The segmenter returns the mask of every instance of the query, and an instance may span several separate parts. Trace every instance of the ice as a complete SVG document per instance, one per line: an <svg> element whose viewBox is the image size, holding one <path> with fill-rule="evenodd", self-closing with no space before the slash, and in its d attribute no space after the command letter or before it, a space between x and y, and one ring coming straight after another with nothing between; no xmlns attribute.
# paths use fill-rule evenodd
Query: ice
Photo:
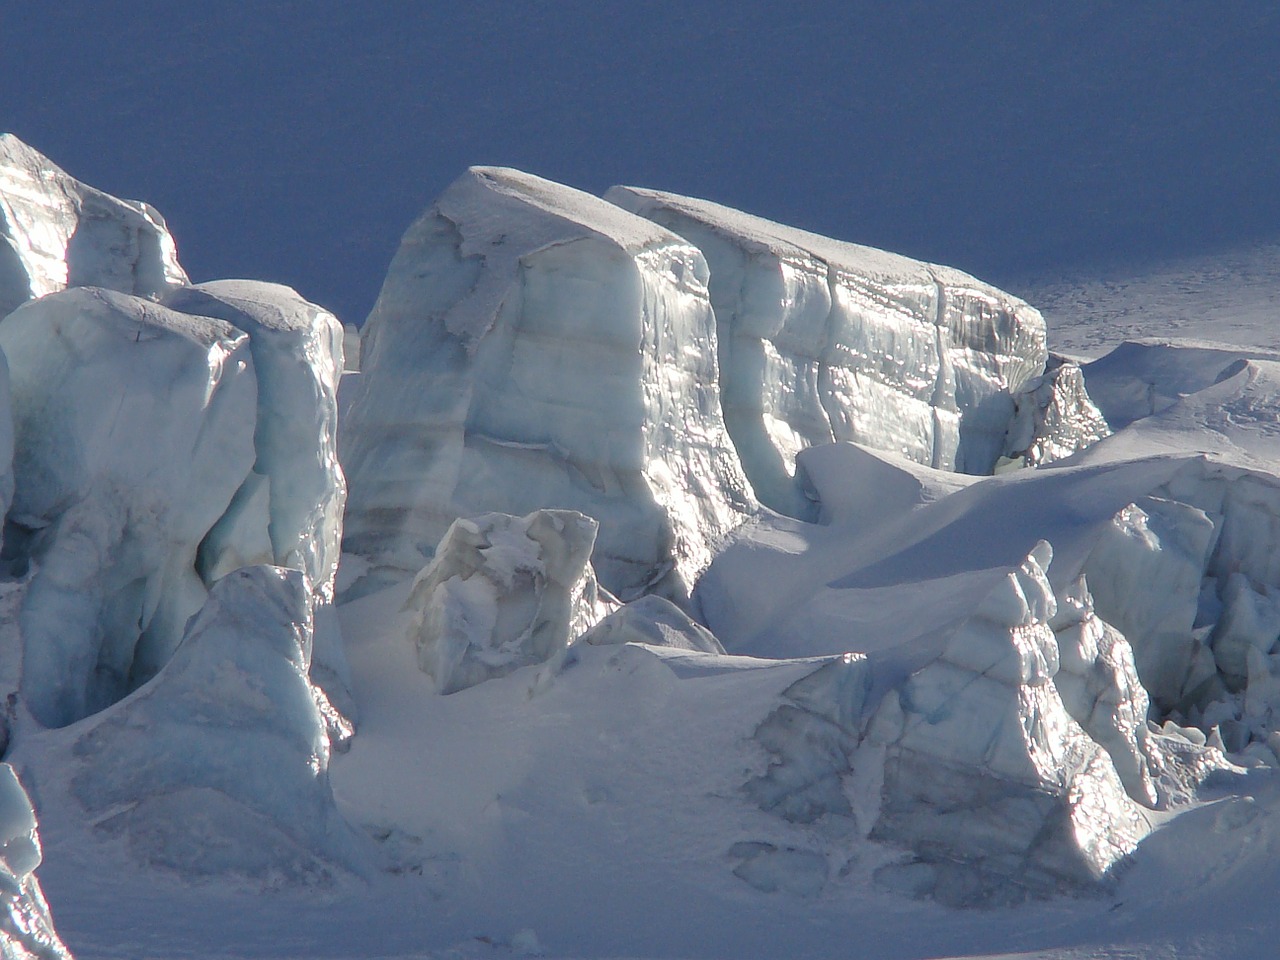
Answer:
<svg viewBox="0 0 1280 960"><path fill-rule="evenodd" d="M267 480L273 563L303 571L322 599L331 599L340 549L345 485L337 454L337 385L343 371L343 327L331 313L305 300L289 287L255 281L223 280L178 289L165 298L165 306L183 313L220 319L247 333L258 382L258 412L255 433L255 474ZM217 566L219 558L214 554L207 561ZM252 503L256 488L246 498Z"/></svg>
<svg viewBox="0 0 1280 960"><path fill-rule="evenodd" d="M598 587L589 562L598 527L594 520L574 511L540 510L522 518L492 513L453 522L431 561L415 579L407 603L409 641L416 647L419 665L431 677L440 693L453 693L524 666L547 661L596 624L615 604Z"/></svg>
<svg viewBox="0 0 1280 960"><path fill-rule="evenodd" d="M11 765L3 762L0 766L0 894L5 904L0 913L0 956L7 960L72 960L72 956L57 934L39 882L34 872L41 863L42 853L35 815L29 798Z"/></svg>
<svg viewBox="0 0 1280 960"><path fill-rule="evenodd" d="M716 316L725 421L749 477L763 503L785 514L803 516L807 505L791 483L792 465L800 448L836 440L852 440L939 468L989 474L997 461L1013 409L1010 393L1044 369L1046 355L1044 319L1029 305L956 270L814 235L705 201L634 187L613 187L605 198L678 233L703 251L711 272L709 289Z"/></svg>
<svg viewBox="0 0 1280 960"><path fill-rule="evenodd" d="M363 333L360 382L343 433L343 459L350 487L345 549L373 560L393 579L417 571L455 518L495 510L519 515L538 508L575 509L601 522L593 564L605 586L624 600L652 591L682 602L718 540L754 508L754 500L723 427L716 372L714 319L706 292L707 269L700 253L675 235L589 195L512 170L474 167L451 186L406 234Z"/></svg>
<svg viewBox="0 0 1280 960"><path fill-rule="evenodd" d="M207 583L243 565L268 562L304 571L318 596L313 677L349 716L355 712L349 692L349 671L331 605L340 550L346 487L337 452L338 385L343 373L343 327L333 315L284 286L248 280L222 280L178 289L167 296L164 305L184 313L221 319L248 334L258 385L258 407L254 440L257 460L229 509L201 546L201 572Z"/></svg>
<svg viewBox="0 0 1280 960"><path fill-rule="evenodd" d="M257 390L246 336L221 321L184 315L135 297L95 288L79 288L49 295L18 309L0 324L0 345L10 361L16 437L15 494L9 520L9 549L36 568L20 617L24 648L22 691L29 709L45 725L64 725L106 706L155 673L175 650L188 617L202 606L207 592L195 568L198 546L225 510L254 463L253 437Z"/></svg>
<svg viewBox="0 0 1280 960"><path fill-rule="evenodd" d="M669 601L654 595L648 595L626 604L609 614L579 638L581 642L597 645L613 645L627 643L641 643L678 649L720 654L725 652L719 641L709 630L692 620L681 610Z"/></svg>
<svg viewBox="0 0 1280 960"><path fill-rule="evenodd" d="M328 883L363 869L361 841L337 812L328 779L329 745L322 714L323 696L308 680L312 633L312 591L303 573L278 567L256 566L235 571L216 583L170 662L150 683L83 724L58 733L72 771L70 790L100 830L123 838L136 861L192 877L241 876L267 882Z"/></svg>
<svg viewBox="0 0 1280 960"><path fill-rule="evenodd" d="M1036 466L1066 457L1110 435L1111 429L1086 392L1082 371L1077 364L1051 357L1046 373L1028 380L1013 395L1015 413L1006 435L1003 455L995 468L1003 469L1013 466Z"/></svg>
<svg viewBox="0 0 1280 960"><path fill-rule="evenodd" d="M94 286L145 297L160 295L173 286L185 283L187 278L176 257L176 247L159 212L145 203L120 200L79 182L11 134L0 134L0 318L29 300L73 286Z"/></svg>

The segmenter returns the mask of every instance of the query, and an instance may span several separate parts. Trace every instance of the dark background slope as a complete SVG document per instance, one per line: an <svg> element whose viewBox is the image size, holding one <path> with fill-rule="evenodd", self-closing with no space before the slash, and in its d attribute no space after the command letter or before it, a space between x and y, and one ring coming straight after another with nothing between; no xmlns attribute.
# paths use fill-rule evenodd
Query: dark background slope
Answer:
<svg viewBox="0 0 1280 960"><path fill-rule="evenodd" d="M500 2L212 2L3 0L0 4L0 123L83 180L115 194L149 200L167 216L192 277L250 276L288 282L353 322L363 320L404 227L467 165L509 164L595 192L620 181L704 196L816 231L954 265L995 281L1197 253L1280 236L1280 10L1275 3L733 2Z"/></svg>

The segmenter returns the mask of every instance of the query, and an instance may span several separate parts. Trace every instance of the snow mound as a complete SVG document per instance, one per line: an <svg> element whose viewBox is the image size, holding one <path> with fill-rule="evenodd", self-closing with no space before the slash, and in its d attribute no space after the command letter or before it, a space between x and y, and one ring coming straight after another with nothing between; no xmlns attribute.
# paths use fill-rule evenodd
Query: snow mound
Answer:
<svg viewBox="0 0 1280 960"><path fill-rule="evenodd" d="M707 269L700 253L672 233L590 195L511 170L475 167L454 183L406 233L363 334L360 381L343 432L342 456L350 487L345 549L371 559L392 580L418 570L454 519L489 511L523 514L539 508L575 509L600 521L594 564L604 586L625 600L652 591L682 602L718 540L754 508L753 496L725 434L717 385L714 319L706 293Z"/></svg>
<svg viewBox="0 0 1280 960"><path fill-rule="evenodd" d="M722 393L726 424L752 484L765 505L789 515L803 516L806 503L791 482L792 464L800 448L836 440L852 440L939 468L982 474L994 468L1014 408L1009 393L1043 370L1047 356L1045 326L1040 314L1028 304L956 270L811 234L705 201L633 187L613 187L605 198L680 234L702 251L710 268L709 290L717 321Z"/></svg>
<svg viewBox="0 0 1280 960"><path fill-rule="evenodd" d="M187 278L177 260L175 245L159 212L145 203L117 199L75 180L42 155L10 134L0 134L0 318L25 302L73 286L95 286L144 297L160 295L173 286L185 283Z"/></svg>
<svg viewBox="0 0 1280 960"><path fill-rule="evenodd" d="M57 734L70 749L71 790L101 832L123 836L136 860L192 877L241 876L269 882L326 883L361 867L360 841L337 812L328 779L329 745L322 713L322 696L307 678L312 635L312 592L303 573L278 567L257 566L240 569L216 583L170 662L148 685L82 724Z"/></svg>
<svg viewBox="0 0 1280 960"><path fill-rule="evenodd" d="M11 765L4 763L0 765L0 889L5 903L0 915L0 955L7 960L71 960L71 955L56 933L49 910L34 872L41 862L42 854L35 815L30 801Z"/></svg>
<svg viewBox="0 0 1280 960"><path fill-rule="evenodd" d="M531 664L547 661L567 648L572 641L597 624L613 604L598 588L589 561L598 528L593 519L572 511L540 510L522 518L493 513L454 521L438 547L434 558L415 579L406 606L409 616L409 638L417 649L419 666L433 678L440 693L452 693Z"/></svg>
<svg viewBox="0 0 1280 960"><path fill-rule="evenodd" d="M1140 419L1167 409L1183 397L1213 385L1230 366L1242 359L1280 361L1280 353L1198 340L1144 338L1124 342L1104 356L1084 365L1082 369L1089 395L1113 429L1118 430Z"/></svg>
<svg viewBox="0 0 1280 960"><path fill-rule="evenodd" d="M1013 395L1015 413L1006 435L1003 454L995 468L1036 466L1069 456L1110 435L1111 429L1087 393L1080 366L1069 361L1056 362L1051 358L1048 370L1042 375L1028 380Z"/></svg>
<svg viewBox="0 0 1280 960"><path fill-rule="evenodd" d="M627 643L641 643L684 650L720 654L725 652L719 641L709 630L692 620L681 610L669 601L657 596L649 595L630 602L606 616L596 625L580 637L581 642L597 645L613 645Z"/></svg>
<svg viewBox="0 0 1280 960"><path fill-rule="evenodd" d="M182 315L145 300L96 288L78 288L50 295L18 309L0 324L0 345L11 363L16 440L15 492L9 527L10 548L37 568L20 616L24 647L22 691L30 711L46 725L64 725L102 708L154 674L176 648L187 620L203 603L207 592L195 568L198 546L226 509L254 462L253 433L257 391L246 336L220 320Z"/></svg>

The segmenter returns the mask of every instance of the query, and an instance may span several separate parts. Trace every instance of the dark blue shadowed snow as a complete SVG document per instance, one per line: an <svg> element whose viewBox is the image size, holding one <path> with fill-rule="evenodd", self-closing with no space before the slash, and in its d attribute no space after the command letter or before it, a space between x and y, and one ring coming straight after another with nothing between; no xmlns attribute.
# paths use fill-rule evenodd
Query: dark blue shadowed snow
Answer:
<svg viewBox="0 0 1280 960"><path fill-rule="evenodd" d="M404 227L468 164L508 164L596 193L615 183L641 184L706 197L810 230L955 265L995 283L1110 264L1198 254L1280 236L1280 82L1280 9L1269 3L1039 6L1010 2L803 3L580 0L432 4L275 0L178 5L153 1L68 4L10 0L0 7L0 123L80 178L117 195L147 199L168 217L193 280L246 276L291 284L351 322L364 320Z"/></svg>

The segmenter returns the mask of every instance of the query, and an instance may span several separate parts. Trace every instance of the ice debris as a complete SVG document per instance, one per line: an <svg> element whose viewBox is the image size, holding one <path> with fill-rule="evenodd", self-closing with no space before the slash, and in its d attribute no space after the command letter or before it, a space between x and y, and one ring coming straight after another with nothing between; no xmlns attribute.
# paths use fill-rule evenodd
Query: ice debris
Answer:
<svg viewBox="0 0 1280 960"><path fill-rule="evenodd" d="M33 807L12 766L7 763L0 763L0 897L4 900L0 913L0 956L7 960L71 960L71 955L56 933L50 912L34 872L43 860Z"/></svg>
<svg viewBox="0 0 1280 960"><path fill-rule="evenodd" d="M453 693L524 666L547 661L567 648L570 642L594 626L617 604L598 586L589 561L598 528L594 520L574 511L540 510L521 518L493 513L454 521L439 545L432 561L417 575L407 602L409 639L416 646L420 667L433 678L440 693Z"/></svg>
<svg viewBox="0 0 1280 960"><path fill-rule="evenodd" d="M148 204L118 199L75 180L49 160L11 134L0 134L0 319L25 302L73 286L94 286L143 297L155 297L188 279L177 260L175 245L162 216Z"/></svg>
<svg viewBox="0 0 1280 960"><path fill-rule="evenodd" d="M360 382L342 438L350 491L345 548L402 577L416 572L454 519L493 510L517 514L540 508L576 509L600 521L594 564L603 585L624 600L652 591L681 602L712 555L714 544L754 508L755 501L724 429L717 386L714 319L706 292L707 271L701 253L672 233L587 194L509 169L473 168L456 181L406 233L363 334Z"/></svg>
<svg viewBox="0 0 1280 960"><path fill-rule="evenodd" d="M1003 453L996 465L997 470L1025 466L1034 467L1066 457L1110 435L1109 426L1087 393L1080 367L1073 362L1051 357L1045 373L1026 382L1013 394L1015 412L1006 434Z"/></svg>

